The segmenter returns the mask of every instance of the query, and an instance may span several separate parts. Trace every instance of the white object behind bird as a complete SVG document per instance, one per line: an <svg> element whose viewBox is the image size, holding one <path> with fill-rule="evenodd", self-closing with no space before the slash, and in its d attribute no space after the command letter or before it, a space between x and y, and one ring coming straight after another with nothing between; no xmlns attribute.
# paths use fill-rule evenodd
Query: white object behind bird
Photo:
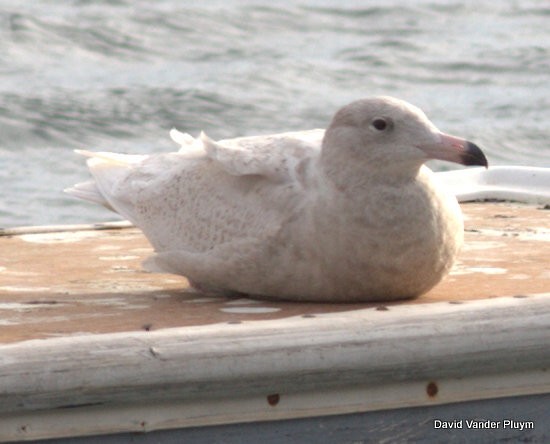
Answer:
<svg viewBox="0 0 550 444"><path fill-rule="evenodd" d="M326 131L317 130L213 141L203 134L197 139L172 129L171 137L182 146L178 152L148 155L79 152L89 157L87 162L94 180L67 189L70 194L102 204L119 213L143 230L157 253L148 262L149 267L186 276L195 287L212 291L237 292L259 297L291 300L340 302L386 300L415 297L429 290L449 271L463 241L463 221L456 198L435 184L432 171L422 165L426 160L436 158L468 165L488 165L481 150L471 142L441 133L418 108L392 97L377 97L355 101L339 110Z"/></svg>

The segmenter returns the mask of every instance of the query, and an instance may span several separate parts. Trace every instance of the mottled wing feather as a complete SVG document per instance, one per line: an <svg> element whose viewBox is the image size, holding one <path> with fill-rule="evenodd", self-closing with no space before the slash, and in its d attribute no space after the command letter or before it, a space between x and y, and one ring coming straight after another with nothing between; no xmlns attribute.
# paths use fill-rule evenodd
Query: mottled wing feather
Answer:
<svg viewBox="0 0 550 444"><path fill-rule="evenodd" d="M176 130L171 130L172 139L181 145L180 153L196 147L197 140L202 141L202 146L207 156L218 163L226 172L234 176L249 175L261 175L273 181L286 181L296 179L296 168L303 160L319 153L324 130L316 130L293 132L264 136L245 137L215 141L209 138L205 133L201 133L200 138L195 140L187 134L180 133Z"/></svg>
<svg viewBox="0 0 550 444"><path fill-rule="evenodd" d="M177 153L168 153L145 156L132 156L103 153L80 152L89 157L88 164L95 181L95 187L90 194L97 201L104 197L103 203L134 223L144 231L157 251L173 251L159 259L159 265L166 269L173 267L175 263L187 263L186 254L194 254L193 261L206 263L222 252L242 253L244 246L238 240L247 239L247 248L251 256L257 257L258 250L273 233L277 233L289 214L294 214L293 208L301 206L300 181L295 179L306 170L297 168L300 163L319 155L323 130L317 130L268 136L248 137L214 142L204 135L198 139L172 129L171 137L182 146Z"/></svg>

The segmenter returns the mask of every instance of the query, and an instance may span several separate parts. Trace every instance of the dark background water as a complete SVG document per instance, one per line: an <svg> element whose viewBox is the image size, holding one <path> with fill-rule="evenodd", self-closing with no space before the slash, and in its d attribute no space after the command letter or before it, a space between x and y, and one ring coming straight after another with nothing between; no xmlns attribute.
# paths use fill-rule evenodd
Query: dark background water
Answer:
<svg viewBox="0 0 550 444"><path fill-rule="evenodd" d="M382 94L398 96L422 108L441 130L473 140L484 148L492 164L550 166L548 123L550 119L550 4L546 1L453 2L449 1L313 1L281 2L223 1L203 2L166 0L150 1L50 1L16 2L0 0L0 226L88 222L115 218L105 209L65 196L61 189L88 178L83 159L71 152L74 148L140 153L175 150L167 134L172 126L195 135L201 130L216 138L325 127L337 108L359 97ZM436 164L434 168L455 168L451 165Z"/></svg>

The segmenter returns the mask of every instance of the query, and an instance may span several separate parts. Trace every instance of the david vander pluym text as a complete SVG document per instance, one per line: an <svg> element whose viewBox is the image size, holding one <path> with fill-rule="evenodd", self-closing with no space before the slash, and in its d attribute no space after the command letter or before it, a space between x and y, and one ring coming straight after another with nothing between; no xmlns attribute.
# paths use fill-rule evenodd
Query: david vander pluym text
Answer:
<svg viewBox="0 0 550 444"><path fill-rule="evenodd" d="M535 425L533 421L522 421L510 419L498 420L472 419L446 420L434 419L433 425L435 429L512 429L519 430L534 429Z"/></svg>

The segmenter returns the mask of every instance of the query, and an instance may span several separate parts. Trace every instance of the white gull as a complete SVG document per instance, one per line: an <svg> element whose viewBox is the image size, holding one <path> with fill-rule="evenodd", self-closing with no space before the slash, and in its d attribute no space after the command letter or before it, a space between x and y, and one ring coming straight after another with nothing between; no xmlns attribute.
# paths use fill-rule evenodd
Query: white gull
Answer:
<svg viewBox="0 0 550 444"><path fill-rule="evenodd" d="M441 133L418 108L392 97L376 97L356 101L340 109L326 131L316 130L213 141L203 133L198 139L172 129L171 137L182 146L178 152L148 155L130 155L84 151L93 180L67 189L70 194L102 204L122 215L141 229L157 252L145 265L150 268L186 276L194 286L211 291L236 292L258 297L292 300L340 302L386 300L415 297L428 291L447 274L463 242L463 220L456 198L435 182L433 173L423 163L430 159L440 159L468 165L488 165L481 150L471 142Z"/></svg>

